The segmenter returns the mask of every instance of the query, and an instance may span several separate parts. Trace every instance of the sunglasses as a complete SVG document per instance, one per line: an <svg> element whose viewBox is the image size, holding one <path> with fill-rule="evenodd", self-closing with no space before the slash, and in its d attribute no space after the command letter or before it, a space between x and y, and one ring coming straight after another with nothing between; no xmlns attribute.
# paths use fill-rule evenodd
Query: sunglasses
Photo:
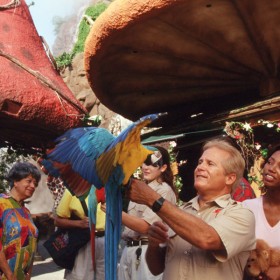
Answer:
<svg viewBox="0 0 280 280"><path fill-rule="evenodd" d="M154 154L148 155L148 156L144 162L145 165L150 166L157 167L161 167L163 166L163 162L161 153L159 151L155 151Z"/></svg>

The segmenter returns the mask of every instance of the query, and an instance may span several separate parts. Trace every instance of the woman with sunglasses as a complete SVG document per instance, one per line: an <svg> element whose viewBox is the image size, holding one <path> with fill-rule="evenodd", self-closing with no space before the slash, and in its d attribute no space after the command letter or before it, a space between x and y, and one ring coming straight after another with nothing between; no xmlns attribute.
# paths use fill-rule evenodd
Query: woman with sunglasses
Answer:
<svg viewBox="0 0 280 280"><path fill-rule="evenodd" d="M119 266L118 277L119 280L147 280L151 279L156 280L161 279L162 275L155 276L150 272L145 259L145 255L148 245L148 240L147 233L150 225L157 221L161 220L156 213L156 209L155 207L154 212L147 206L130 202L128 206L128 212L122 212L122 222L125 227L122 236L126 244L123 250ZM166 149L159 146L155 146L156 149L153 154L148 156L146 160L141 166L143 179L156 191L164 198L175 204L177 199L177 191L173 184L173 174L170 165L169 155Z"/></svg>

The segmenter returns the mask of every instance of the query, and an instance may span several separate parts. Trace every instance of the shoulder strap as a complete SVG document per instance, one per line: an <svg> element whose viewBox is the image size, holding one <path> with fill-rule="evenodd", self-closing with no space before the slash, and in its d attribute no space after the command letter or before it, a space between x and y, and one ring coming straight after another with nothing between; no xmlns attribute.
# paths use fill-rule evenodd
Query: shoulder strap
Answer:
<svg viewBox="0 0 280 280"><path fill-rule="evenodd" d="M80 200L81 203L84 211L85 215L88 216L88 208L86 203L85 200Z"/></svg>

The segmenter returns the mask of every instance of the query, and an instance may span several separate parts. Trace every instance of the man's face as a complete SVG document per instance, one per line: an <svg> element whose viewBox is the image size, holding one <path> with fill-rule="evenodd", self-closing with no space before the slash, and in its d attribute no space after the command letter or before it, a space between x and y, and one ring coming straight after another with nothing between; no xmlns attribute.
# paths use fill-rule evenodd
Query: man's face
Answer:
<svg viewBox="0 0 280 280"><path fill-rule="evenodd" d="M222 165L222 161L226 159L230 156L228 152L215 147L206 149L200 158L197 166L194 172L194 185L197 190L199 194L202 193L206 193L210 195L217 196L229 193L228 186L226 186L226 181L227 177L225 173L224 167Z"/></svg>

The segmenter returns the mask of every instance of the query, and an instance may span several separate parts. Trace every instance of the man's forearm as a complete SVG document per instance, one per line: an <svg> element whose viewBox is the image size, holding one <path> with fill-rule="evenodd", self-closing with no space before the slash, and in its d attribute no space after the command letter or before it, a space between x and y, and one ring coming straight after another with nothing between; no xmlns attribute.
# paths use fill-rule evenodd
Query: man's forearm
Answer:
<svg viewBox="0 0 280 280"><path fill-rule="evenodd" d="M185 240L201 249L210 250L219 250L223 249L223 245L218 234L213 227L210 226L202 220L190 214L185 212L167 201L165 201L162 207L158 213L157 211L158 216L169 226L181 237Z"/></svg>
<svg viewBox="0 0 280 280"><path fill-rule="evenodd" d="M151 246L149 245L147 250L146 253L146 259L149 269L153 275L158 275L164 271L165 265L165 259L166 247L162 248L158 246Z"/></svg>
<svg viewBox="0 0 280 280"><path fill-rule="evenodd" d="M83 220L73 220L66 218L62 218L57 216L54 220L55 227L56 226L62 228L75 228L80 227L78 228L82 227L81 222Z"/></svg>
<svg viewBox="0 0 280 280"><path fill-rule="evenodd" d="M169 226L181 237L185 240L199 248L207 250L219 250L223 249L223 245L220 238L218 234L213 227L210 226L202 220L190 214L185 212L166 200L165 200L161 208L156 214ZM152 189L146 184L140 181L134 180L129 191L130 196L131 200L137 203L144 204L151 208L154 203L160 196L157 192Z"/></svg>

